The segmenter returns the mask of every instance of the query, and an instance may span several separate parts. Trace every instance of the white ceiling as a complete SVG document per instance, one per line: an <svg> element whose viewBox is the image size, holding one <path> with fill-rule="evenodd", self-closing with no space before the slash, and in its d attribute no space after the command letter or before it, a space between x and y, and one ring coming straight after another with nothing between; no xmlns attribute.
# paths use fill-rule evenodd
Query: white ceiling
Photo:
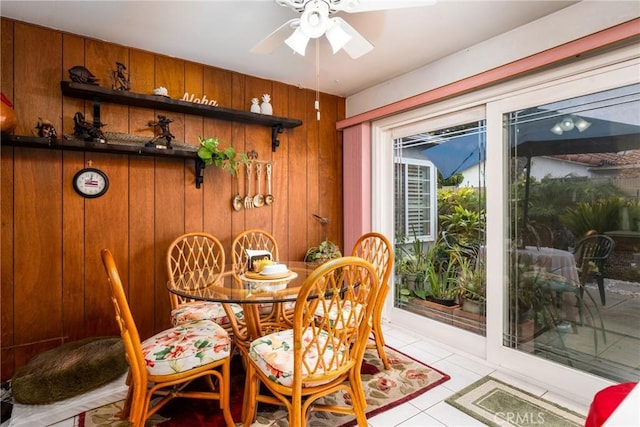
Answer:
<svg viewBox="0 0 640 427"><path fill-rule="evenodd" d="M265 55L250 53L250 49L283 23L299 14L270 0L198 1L98 1L61 1L1 0L0 9L1 16L192 61L305 88L317 89L315 42L310 42L305 57L296 54L284 44L270 54ZM483 1L439 0L435 5L371 12L336 14L342 17L375 46L373 51L355 60L342 51L334 55L324 36L319 43L319 89L324 92L346 97L362 90L403 74L576 3L576 1L542 0Z"/></svg>

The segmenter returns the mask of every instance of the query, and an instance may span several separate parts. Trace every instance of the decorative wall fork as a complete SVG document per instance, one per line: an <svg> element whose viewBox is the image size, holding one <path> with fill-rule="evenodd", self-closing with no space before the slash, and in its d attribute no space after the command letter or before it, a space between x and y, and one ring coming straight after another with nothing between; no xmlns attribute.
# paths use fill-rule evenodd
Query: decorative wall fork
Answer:
<svg viewBox="0 0 640 427"><path fill-rule="evenodd" d="M246 166L246 172L247 190L247 194L244 200L245 209L246 208L253 208L253 198L251 195L251 177L252 163L248 162Z"/></svg>

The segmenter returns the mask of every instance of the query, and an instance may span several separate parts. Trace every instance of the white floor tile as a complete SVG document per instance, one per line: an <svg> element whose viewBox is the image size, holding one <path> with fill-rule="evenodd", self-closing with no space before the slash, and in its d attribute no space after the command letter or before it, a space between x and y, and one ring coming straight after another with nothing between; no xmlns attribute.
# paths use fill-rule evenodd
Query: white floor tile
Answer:
<svg viewBox="0 0 640 427"><path fill-rule="evenodd" d="M542 394L542 398L549 401L578 413L586 417L588 413L590 404L586 404L574 401L570 399L565 396L550 392Z"/></svg>
<svg viewBox="0 0 640 427"><path fill-rule="evenodd" d="M465 427L470 427L485 426L485 424L477 420L458 410L445 402L441 402L424 412L425 413L444 425L448 426Z"/></svg>
<svg viewBox="0 0 640 427"><path fill-rule="evenodd" d="M424 393L409 401L409 403L415 406L420 410L423 411L431 407L455 393L456 392L450 389L446 386L448 382L444 383Z"/></svg>
<svg viewBox="0 0 640 427"><path fill-rule="evenodd" d="M444 357L431 353L425 350L419 346L415 344L411 344L404 347L399 351L421 362L426 364L431 365Z"/></svg>
<svg viewBox="0 0 640 427"><path fill-rule="evenodd" d="M495 367L491 366L486 362L477 358L470 356L465 356L458 354L453 354L445 359L449 362L460 366L464 368L482 376L486 376L490 374L495 371Z"/></svg>
<svg viewBox="0 0 640 427"><path fill-rule="evenodd" d="M408 403L405 403L390 410L386 411L367 420L370 427L393 427L420 413L420 410L414 406Z"/></svg>
<svg viewBox="0 0 640 427"><path fill-rule="evenodd" d="M435 427L444 426L444 425L430 416L424 413L421 413L397 425L396 427L429 427L433 426Z"/></svg>
<svg viewBox="0 0 640 427"><path fill-rule="evenodd" d="M526 391L537 396L542 396L546 391L545 389L530 383L524 381L518 378L514 377L503 371L498 370L491 374L491 376L503 382L518 388Z"/></svg>
<svg viewBox="0 0 640 427"><path fill-rule="evenodd" d="M410 334L404 331L400 331L396 329L384 335L386 344L387 345L398 350L402 350L402 348L420 340L417 336Z"/></svg>
<svg viewBox="0 0 640 427"><path fill-rule="evenodd" d="M414 349L431 354L440 359L445 358L453 354L451 352L432 342L423 340L418 341L410 344L405 347L404 352L407 348Z"/></svg>
<svg viewBox="0 0 640 427"><path fill-rule="evenodd" d="M433 363L431 366L449 375L451 379L444 383L446 387L454 391L458 391L473 383L483 377L485 375L480 375L450 362L446 359Z"/></svg>

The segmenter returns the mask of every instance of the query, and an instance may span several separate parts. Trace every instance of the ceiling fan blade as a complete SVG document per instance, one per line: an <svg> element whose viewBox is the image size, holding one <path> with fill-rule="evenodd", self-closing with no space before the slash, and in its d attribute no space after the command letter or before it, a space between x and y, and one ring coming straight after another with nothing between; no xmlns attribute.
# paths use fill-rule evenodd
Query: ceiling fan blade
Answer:
<svg viewBox="0 0 640 427"><path fill-rule="evenodd" d="M333 19L345 32L351 36L351 39L342 47L351 58L355 59L360 57L373 50L374 46L365 38L342 18L337 17Z"/></svg>
<svg viewBox="0 0 640 427"><path fill-rule="evenodd" d="M271 53L281 46L299 24L300 18L295 18L286 22L254 46L250 51L252 53L263 54L267 54Z"/></svg>
<svg viewBox="0 0 640 427"><path fill-rule="evenodd" d="M332 9L352 13L402 8L428 6L435 4L438 0L344 0L338 5L332 5Z"/></svg>

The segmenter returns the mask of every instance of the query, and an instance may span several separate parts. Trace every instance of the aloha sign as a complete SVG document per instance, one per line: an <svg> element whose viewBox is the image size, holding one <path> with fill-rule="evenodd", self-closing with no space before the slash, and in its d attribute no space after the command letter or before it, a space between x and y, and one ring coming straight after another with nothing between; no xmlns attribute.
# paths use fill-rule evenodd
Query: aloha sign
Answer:
<svg viewBox="0 0 640 427"><path fill-rule="evenodd" d="M217 106L218 104L216 100L211 100L207 99L206 95L203 95L202 98L195 98L195 95L193 94L190 95L188 92L185 92L183 96L182 100L185 101L202 104L213 106Z"/></svg>

